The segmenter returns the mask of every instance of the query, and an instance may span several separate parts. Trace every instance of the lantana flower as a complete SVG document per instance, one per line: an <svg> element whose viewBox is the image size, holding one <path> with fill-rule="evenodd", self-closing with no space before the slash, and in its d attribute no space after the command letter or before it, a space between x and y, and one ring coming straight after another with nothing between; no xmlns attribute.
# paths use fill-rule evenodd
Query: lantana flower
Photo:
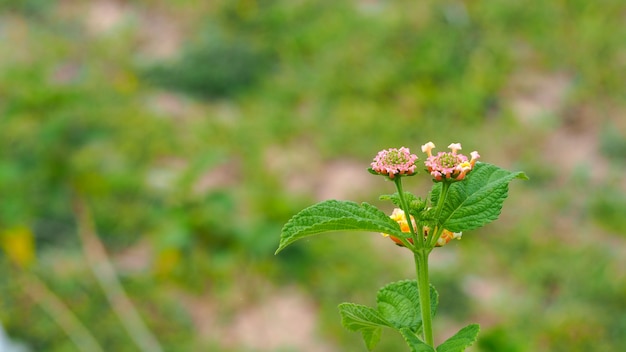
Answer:
<svg viewBox="0 0 626 352"><path fill-rule="evenodd" d="M406 217L404 211L399 208L395 208L390 216L390 218L397 222L400 226L401 231L405 233L410 233L409 225ZM462 235L462 231L457 233L444 229L441 235L436 244L436 247L441 247L448 243L453 239L461 239ZM400 246L404 246L398 237L383 233L381 234L385 237L390 237L396 244ZM426 226L424 226L423 229L424 236L427 237L430 229ZM410 216L411 222L414 230L417 226L413 216ZM413 239L411 238L406 239L411 243L413 243Z"/></svg>
<svg viewBox="0 0 626 352"><path fill-rule="evenodd" d="M464 179L468 172L472 170L477 160L480 156L476 150L470 153L471 159L469 159L464 155L457 152L462 149L460 143L453 143L448 146L452 151L450 152L440 152L436 155L432 155L432 151L435 147L434 143L428 142L420 148L428 155L425 165L428 171L436 181L450 180L455 181L459 181Z"/></svg>
<svg viewBox="0 0 626 352"><path fill-rule="evenodd" d="M393 148L380 151L376 156L371 164L372 171L378 174L388 176L391 180L396 176L400 176L405 175L409 176L415 174L416 167L415 162L418 158L415 154L411 154L409 148L402 147L399 149Z"/></svg>

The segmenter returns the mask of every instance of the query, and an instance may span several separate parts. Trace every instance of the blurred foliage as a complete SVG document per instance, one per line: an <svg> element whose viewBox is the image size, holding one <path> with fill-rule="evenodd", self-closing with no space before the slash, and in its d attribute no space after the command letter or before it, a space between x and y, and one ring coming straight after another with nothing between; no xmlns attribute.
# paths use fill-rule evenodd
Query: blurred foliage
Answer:
<svg viewBox="0 0 626 352"><path fill-rule="evenodd" d="M0 10L8 11L12 11L20 13L31 16L43 15L51 9L55 5L55 1L39 0L0 0Z"/></svg>
<svg viewBox="0 0 626 352"><path fill-rule="evenodd" d="M219 98L239 93L245 89L250 89L263 73L270 68L270 60L267 54L262 53L259 49L255 49L253 44L242 39L229 39L210 28L203 30L204 35L191 45L187 50L183 50L179 59L173 63L156 65L147 70L145 74L147 80L169 89L176 89L203 98Z"/></svg>
<svg viewBox="0 0 626 352"><path fill-rule="evenodd" d="M614 124L606 124L603 128L601 132L601 143L600 147L603 154L610 158L612 158L614 162L623 164L626 159L626 135L620 132L620 130L618 126Z"/></svg>
<svg viewBox="0 0 626 352"><path fill-rule="evenodd" d="M0 244L0 320L10 335L25 341L35 350L74 351L75 347L51 318L26 295L16 279L24 269L38 274L108 350L134 350L84 262L71 205L72 195L79 194L90 202L101 238L115 262L127 290L166 350L246 350L246 346L230 345L219 336L203 336L194 301L209 305L204 322L226 336L235 316L283 287L299 286L318 307L318 337L341 351L361 346L360 336L341 329L336 305L347 300L371 305L374 291L389 282L414 275L398 248L375 235L343 234L299 244L274 258L280 227L291 215L324 195L374 203L386 185L343 176L346 159L366 168L376 151L400 144L414 148L428 140L441 144L460 140L469 150L479 150L484 160L527 172L532 181L514 188L500 220L434 255L445 264L435 268L432 280L442 293L441 320L461 326L478 319L484 327L474 351L559 351L620 350L626 343L624 335L626 302L624 202L624 124L626 101L621 73L625 72L623 16L626 6L622 0L548 2L454 1L352 1L224 0L201 4L192 0L76 2L24 0L0 2ZM562 141L572 140L575 149L579 135L592 136L598 147L586 160ZM152 50L169 37L177 38L177 51L167 57ZM397 350L404 345L399 336L384 338L379 351ZM534 116L518 106L543 107ZM565 76L565 89L550 83ZM359 190L349 195L348 184Z"/></svg>
<svg viewBox="0 0 626 352"><path fill-rule="evenodd" d="M618 233L626 236L626 219L624 216L624 211L626 208L626 194L622 191L608 186L607 188L599 192L591 201L590 207L592 215L601 226L608 231Z"/></svg>

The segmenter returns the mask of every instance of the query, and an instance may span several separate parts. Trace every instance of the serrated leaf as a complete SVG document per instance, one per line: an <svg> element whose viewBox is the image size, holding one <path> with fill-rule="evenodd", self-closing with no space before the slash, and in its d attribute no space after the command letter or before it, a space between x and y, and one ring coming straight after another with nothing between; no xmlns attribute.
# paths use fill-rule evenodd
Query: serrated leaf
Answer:
<svg viewBox="0 0 626 352"><path fill-rule="evenodd" d="M409 346L412 352L436 352L433 348L418 338L419 337L408 328L404 328L399 330L401 334Z"/></svg>
<svg viewBox="0 0 626 352"><path fill-rule="evenodd" d="M495 220L499 217L503 203L508 195L508 185L514 178L527 179L526 175L522 172L511 172L487 163L477 163L474 168L467 176L465 180L451 184L438 222L446 229L455 232L460 232L475 229ZM431 200L433 204L437 204L442 185L438 182L431 192Z"/></svg>
<svg viewBox="0 0 626 352"><path fill-rule="evenodd" d="M380 340L382 326L391 327L392 325L383 318L377 310L366 306L350 303L343 303L339 305L342 325L349 330L361 332L366 345L369 350L373 349Z"/></svg>
<svg viewBox="0 0 626 352"><path fill-rule="evenodd" d="M461 352L474 343L480 330L479 324L470 324L462 329L439 346L437 347L436 352Z"/></svg>
<svg viewBox="0 0 626 352"><path fill-rule="evenodd" d="M421 315L421 309L419 297L419 293L416 280L404 280L389 284L378 291L377 298L377 302L378 310L383 318L391 324L396 329L408 328L412 331L419 332L422 324ZM438 301L438 295L433 286L430 286L431 316L435 314Z"/></svg>
<svg viewBox="0 0 626 352"><path fill-rule="evenodd" d="M397 329L405 328L409 328L415 331L421 324L421 312L419 302L419 294L416 282L407 280L393 283L379 290L377 296L377 303L378 309L385 318Z"/></svg>
<svg viewBox="0 0 626 352"><path fill-rule="evenodd" d="M372 349L379 341L382 327L389 327L396 330L406 329L414 335L420 332L422 327L419 294L416 280L403 280L386 285L377 292L377 309L352 303L343 303L339 305L340 314L342 318L342 325L349 330L361 332L368 349ZM432 284L430 287L431 315L434 316L438 302L438 295Z"/></svg>
<svg viewBox="0 0 626 352"><path fill-rule="evenodd" d="M275 253L278 253L290 244L302 238L309 236L326 232L337 231L359 231L380 232L401 237L407 237L400 230L399 225L386 214L377 208L367 203L360 204L349 201L327 200L304 209L292 217L284 226L281 232L279 247Z"/></svg>

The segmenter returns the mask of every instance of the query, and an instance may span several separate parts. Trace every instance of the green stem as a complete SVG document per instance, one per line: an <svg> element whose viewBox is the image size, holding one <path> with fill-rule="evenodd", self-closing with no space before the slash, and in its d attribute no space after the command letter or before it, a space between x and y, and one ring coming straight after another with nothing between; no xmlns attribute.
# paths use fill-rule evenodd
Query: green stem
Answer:
<svg viewBox="0 0 626 352"><path fill-rule="evenodd" d="M415 246L419 248L423 248L424 246L423 240L418 240L418 237L416 233L417 229L414 229L413 224L411 220L411 216L409 212L409 208L404 195L401 178L402 177L398 176L394 178L394 182L396 186L399 196L402 210L403 210L406 217L408 226ZM406 246L410 249L411 247Z"/></svg>
<svg viewBox="0 0 626 352"><path fill-rule="evenodd" d="M410 217L409 208L405 198L402 186L401 177L396 177L394 182L398 191L401 206L406 216L415 247L410 249L413 250L416 269L418 288L421 309L421 318L423 330L423 339L428 345L433 346L434 344L432 328L432 322L429 279L428 268L428 258L433 246L426 247L425 238L419 230L420 236L417 235L418 230L413 227ZM437 216L441 211L441 198L445 197L444 190L440 196L440 201L438 205ZM444 187L446 192L448 187Z"/></svg>
<svg viewBox="0 0 626 352"><path fill-rule="evenodd" d="M451 183L443 181L442 185L441 192L439 197L435 215L435 216L438 222L439 221L439 217L441 213L444 204L447 197L448 191Z"/></svg>
<svg viewBox="0 0 626 352"><path fill-rule="evenodd" d="M426 241L430 247L434 247L437 241L441 235L443 231L442 225L440 220L440 216L445 202L447 197L448 191L451 183L443 181L440 195L438 199L435 215L436 224L434 229L430 232L428 237Z"/></svg>
<svg viewBox="0 0 626 352"><path fill-rule="evenodd" d="M434 343L432 325L431 305L430 298L430 290L428 270L428 257L431 250L425 249L414 252L414 257L416 265L416 271L419 295L422 325L423 329L423 339L425 343L434 348Z"/></svg>

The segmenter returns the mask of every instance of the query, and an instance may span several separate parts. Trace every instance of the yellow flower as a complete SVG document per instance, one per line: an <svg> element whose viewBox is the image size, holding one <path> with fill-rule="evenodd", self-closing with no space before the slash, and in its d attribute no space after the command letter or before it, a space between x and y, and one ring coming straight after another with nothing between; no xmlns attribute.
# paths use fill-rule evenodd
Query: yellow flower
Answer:
<svg viewBox="0 0 626 352"><path fill-rule="evenodd" d="M395 208L389 217L398 223L402 232L409 233L410 231L409 225L406 217L404 211L399 208ZM441 235L436 244L437 248L443 246L455 238L460 240L462 236L462 232L457 233L444 229ZM397 245L404 246L400 240L395 236L391 236L385 233L380 233L385 237L390 237ZM427 237L430 229L426 226L423 227L424 236ZM415 220L413 216L411 216L411 222L414 230L417 226ZM413 243L413 239L408 237L408 242Z"/></svg>

